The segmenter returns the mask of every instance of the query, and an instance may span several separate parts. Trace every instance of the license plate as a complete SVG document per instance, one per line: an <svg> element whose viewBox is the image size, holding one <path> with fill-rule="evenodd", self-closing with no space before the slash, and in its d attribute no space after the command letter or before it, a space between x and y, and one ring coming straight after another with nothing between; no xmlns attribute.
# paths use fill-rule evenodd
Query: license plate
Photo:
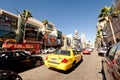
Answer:
<svg viewBox="0 0 120 80"><path fill-rule="evenodd" d="M51 59L51 62L55 62L56 64L57 60L53 59L52 61Z"/></svg>

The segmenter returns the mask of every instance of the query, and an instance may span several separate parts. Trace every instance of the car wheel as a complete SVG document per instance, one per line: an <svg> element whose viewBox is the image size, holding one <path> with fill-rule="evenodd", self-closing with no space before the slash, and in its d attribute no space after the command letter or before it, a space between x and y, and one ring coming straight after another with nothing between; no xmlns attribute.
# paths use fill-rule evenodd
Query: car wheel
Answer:
<svg viewBox="0 0 120 80"><path fill-rule="evenodd" d="M84 61L83 60L83 56L81 56L81 58L80 62Z"/></svg>
<svg viewBox="0 0 120 80"><path fill-rule="evenodd" d="M36 60L38 61L35 61L35 67L38 67L42 64L40 60Z"/></svg>
<svg viewBox="0 0 120 80"><path fill-rule="evenodd" d="M18 76L14 75L13 78L15 80L22 80L21 76L17 75Z"/></svg>
<svg viewBox="0 0 120 80"><path fill-rule="evenodd" d="M75 69L76 65L76 64L75 60L72 64L72 69Z"/></svg>
<svg viewBox="0 0 120 80"><path fill-rule="evenodd" d="M18 74L18 73L12 71L6 70L0 70L0 80L22 80L21 76L19 75Z"/></svg>

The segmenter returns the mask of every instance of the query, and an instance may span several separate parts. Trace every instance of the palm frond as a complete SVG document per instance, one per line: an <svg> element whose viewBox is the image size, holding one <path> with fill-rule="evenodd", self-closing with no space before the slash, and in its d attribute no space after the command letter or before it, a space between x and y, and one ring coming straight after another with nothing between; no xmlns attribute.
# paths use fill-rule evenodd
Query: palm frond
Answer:
<svg viewBox="0 0 120 80"><path fill-rule="evenodd" d="M49 23L47 19L46 19L41 22L45 25Z"/></svg>
<svg viewBox="0 0 120 80"><path fill-rule="evenodd" d="M102 17L101 19L100 17L98 21L101 22L102 22L106 20L105 17Z"/></svg>
<svg viewBox="0 0 120 80"><path fill-rule="evenodd" d="M23 17L27 19L26 20L31 17L32 17L32 13L31 15L30 11L26 10L23 10L22 13Z"/></svg>

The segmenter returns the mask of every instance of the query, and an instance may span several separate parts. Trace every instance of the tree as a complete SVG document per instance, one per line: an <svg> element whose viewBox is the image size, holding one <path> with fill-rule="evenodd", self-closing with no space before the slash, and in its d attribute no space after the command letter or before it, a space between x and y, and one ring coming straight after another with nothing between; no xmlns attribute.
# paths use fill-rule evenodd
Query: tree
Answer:
<svg viewBox="0 0 120 80"><path fill-rule="evenodd" d="M16 32L16 39L18 43L23 43L25 36L26 23L28 20L28 18L32 17L32 15L28 10L24 10L20 13L19 11L15 9L19 15L18 20L18 28Z"/></svg>
<svg viewBox="0 0 120 80"><path fill-rule="evenodd" d="M113 28L112 24L111 20L112 22L112 18L117 17L118 17L119 11L115 9L116 8L112 5L111 7L105 7L101 9L101 12L98 16L99 22L106 21L109 23L111 31L112 31L112 34L113 38L115 44L116 42L116 40Z"/></svg>
<svg viewBox="0 0 120 80"><path fill-rule="evenodd" d="M28 18L32 17L32 14L27 10L23 10L22 13L23 18L25 19L25 24L23 36L23 42L25 38L25 36L26 24L28 23L26 23L28 20Z"/></svg>
<svg viewBox="0 0 120 80"><path fill-rule="evenodd" d="M46 32L46 28L49 22L48 23L48 19L47 21L46 19L42 21L43 25L44 25L44 29L45 31L44 32L46 33L42 33L44 34L44 37L47 35ZM46 38L44 38L43 38L44 46L46 51L46 42L47 42Z"/></svg>
<svg viewBox="0 0 120 80"><path fill-rule="evenodd" d="M96 38L98 47L100 47L101 46L102 38L101 32L102 33L100 28L98 28L97 31Z"/></svg>
<svg viewBox="0 0 120 80"><path fill-rule="evenodd" d="M27 22L28 18L32 17L32 14L27 10L23 10L22 13L23 18L24 17Z"/></svg>
<svg viewBox="0 0 120 80"><path fill-rule="evenodd" d="M43 25L45 25L46 28L48 23L49 23L47 19L46 19L42 21Z"/></svg>

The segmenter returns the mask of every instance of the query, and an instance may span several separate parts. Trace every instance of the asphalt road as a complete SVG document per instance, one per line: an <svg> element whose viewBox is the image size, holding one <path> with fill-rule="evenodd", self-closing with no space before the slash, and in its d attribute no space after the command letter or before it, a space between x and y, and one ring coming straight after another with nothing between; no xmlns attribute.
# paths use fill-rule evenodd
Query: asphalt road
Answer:
<svg viewBox="0 0 120 80"><path fill-rule="evenodd" d="M19 74L23 79L24 80L104 80L102 79L101 66L101 60L103 57L98 56L96 51L94 51L89 55L83 55L83 61L79 64L78 65L75 69L76 70L70 70L66 72L50 68L46 67L48 66L43 65L39 67L32 69L19 73ZM47 55L41 54L40 54L45 60L45 56Z"/></svg>

